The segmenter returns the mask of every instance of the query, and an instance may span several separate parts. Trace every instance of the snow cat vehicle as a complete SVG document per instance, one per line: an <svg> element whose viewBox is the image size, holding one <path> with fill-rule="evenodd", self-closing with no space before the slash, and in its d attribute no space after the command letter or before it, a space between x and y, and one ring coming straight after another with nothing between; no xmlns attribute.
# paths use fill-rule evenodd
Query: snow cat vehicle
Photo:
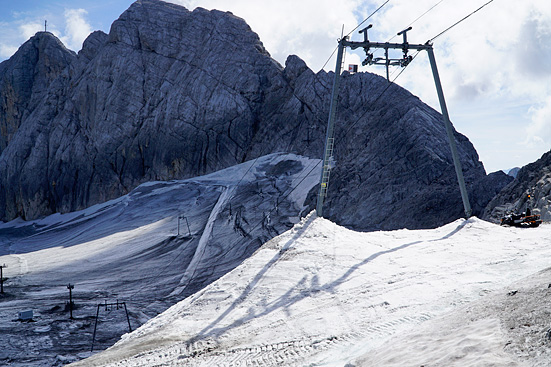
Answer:
<svg viewBox="0 0 551 367"><path fill-rule="evenodd" d="M518 227L525 228L538 227L542 222L540 215L532 215L528 210L528 213L520 213L522 214L514 213L509 213L501 219L501 225L505 225Z"/></svg>

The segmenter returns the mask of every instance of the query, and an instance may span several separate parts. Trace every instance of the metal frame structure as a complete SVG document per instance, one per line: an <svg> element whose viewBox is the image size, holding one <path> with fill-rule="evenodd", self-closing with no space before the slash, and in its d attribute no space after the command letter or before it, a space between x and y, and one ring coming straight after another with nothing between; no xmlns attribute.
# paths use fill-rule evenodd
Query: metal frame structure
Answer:
<svg viewBox="0 0 551 367"><path fill-rule="evenodd" d="M190 236L191 236L191 232L190 228L189 223L186 216L182 215L181 215L179 216L178 217L177 235L178 236L180 236L180 221L182 218L186 222L189 235Z"/></svg>
<svg viewBox="0 0 551 367"><path fill-rule="evenodd" d="M126 302L119 302L117 299L116 303L107 303L107 301L105 301L105 303L97 305L97 310L96 317L93 334L93 336L91 350L89 351L93 352L94 348L96 334L99 316L99 312L101 307L105 307L105 311L110 311L114 305L115 306L117 310L124 308L126 314L126 318L128 323L128 328L129 332L132 332L131 324L130 323L128 311L126 306Z"/></svg>
<svg viewBox="0 0 551 367"><path fill-rule="evenodd" d="M67 286L67 288L69 291L69 305L70 315L70 319L73 319L73 308L72 293L72 289L74 289L74 285L69 283Z"/></svg>
<svg viewBox="0 0 551 367"><path fill-rule="evenodd" d="M403 36L403 43L391 43L369 42L367 32L372 26L372 24L358 32L364 35L364 42L350 42L346 36L339 41L334 81L331 96L330 112L328 120L322 170L316 210L318 217L323 217L323 205L327 194L330 172L334 165L333 151L334 147L334 128L338 95L343 62L343 55L346 47L353 49L361 48L365 50L367 56L362 65L382 64L387 67L387 81L389 77L388 69L390 65L406 66L414 59L407 54L410 49L419 51L423 50L427 51L443 117L458 182L464 207L465 216L469 218L472 213L461 164L459 158L452 125L450 121L441 83L434 55L432 43L428 42L424 44L408 44L407 39L407 32L413 28L409 27L397 34ZM402 49L404 58L398 59L388 59L388 49ZM385 49L385 58L373 58L373 54L369 52L371 48Z"/></svg>

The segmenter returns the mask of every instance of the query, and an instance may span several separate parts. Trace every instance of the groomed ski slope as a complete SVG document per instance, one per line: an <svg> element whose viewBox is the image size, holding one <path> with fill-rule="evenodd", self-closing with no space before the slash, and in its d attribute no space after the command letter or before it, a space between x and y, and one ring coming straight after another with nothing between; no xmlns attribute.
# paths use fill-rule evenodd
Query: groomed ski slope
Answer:
<svg viewBox="0 0 551 367"><path fill-rule="evenodd" d="M519 287L529 275L535 290L547 279L543 272L536 282L533 275L551 265L551 225L545 224L533 230L503 227L474 218L459 220L437 229L360 233L350 231L312 213L290 230L268 242L238 267L204 289L180 302L132 333L124 335L116 346L73 365L81 366L421 366L531 366L542 360L541 350L545 348L545 319L536 325L535 318L516 328L508 324L527 313L521 308L529 304L528 290L514 291L508 287ZM523 328L536 328L532 339L521 336ZM539 312L549 304L537 291L532 298L540 298ZM524 348L523 343L544 343L534 348ZM508 306L516 311L503 315ZM509 299L519 303L504 306Z"/></svg>

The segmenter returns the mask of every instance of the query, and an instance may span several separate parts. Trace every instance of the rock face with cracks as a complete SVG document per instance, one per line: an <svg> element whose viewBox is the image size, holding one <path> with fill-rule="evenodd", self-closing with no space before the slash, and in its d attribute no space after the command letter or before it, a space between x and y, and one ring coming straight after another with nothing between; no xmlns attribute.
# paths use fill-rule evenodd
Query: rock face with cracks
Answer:
<svg viewBox="0 0 551 367"><path fill-rule="evenodd" d="M192 11L176 5L152 0L137 1L114 22L108 35L98 31L89 35L77 57L49 33L38 33L11 58L0 65L1 95L0 120L0 220L17 218L32 219L56 212L72 211L124 195L144 181L188 178L211 172L274 152L290 152L316 158L322 157L333 73L322 71L315 73L297 56L289 56L284 67L271 58L258 37L243 20L230 13L198 8ZM404 89L370 73L345 74L341 86L336 129L335 168L332 172L325 212L330 219L357 230L434 227L463 216L463 208L441 115ZM479 214L493 195L479 188L492 185L490 192L498 192L503 182L488 180L475 150L466 137L455 132L456 139L475 215ZM31 60L26 45L40 45L47 42L49 47L35 47L37 58ZM19 75L33 75L34 84ZM313 190L310 196L311 209L315 204Z"/></svg>
<svg viewBox="0 0 551 367"><path fill-rule="evenodd" d="M65 47L53 34L46 32L40 32L35 36L22 45L18 51L9 61L0 64L0 154L8 145L21 124L38 105L47 93L49 85L76 59L76 55Z"/></svg>

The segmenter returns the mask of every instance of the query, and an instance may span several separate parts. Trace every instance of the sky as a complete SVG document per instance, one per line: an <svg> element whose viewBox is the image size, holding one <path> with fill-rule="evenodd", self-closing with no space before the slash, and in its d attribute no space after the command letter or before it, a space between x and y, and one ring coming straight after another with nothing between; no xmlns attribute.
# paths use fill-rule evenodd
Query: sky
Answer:
<svg viewBox="0 0 551 367"><path fill-rule="evenodd" d="M548 41L551 35L551 4L546 0L517 1L511 0L494 0L485 7L434 40L434 50L450 116L455 128L471 140L488 172L525 165L534 161L551 148L551 45ZM315 73L323 68L328 71L334 69L335 58L330 58L342 34L350 34L351 41L361 41L361 36L353 29L383 4L386 4L363 25L374 24L369 31L369 40L380 42L401 42L396 33L412 25L408 38L409 43L423 44L488 2L490 0L465 0L460 2L449 0L363 0L344 0L337 2L330 0L170 0L191 9L199 7L229 11L244 19L259 36L272 56L284 66L288 54L299 55ZM95 30L109 31L110 25L133 2L129 0L22 0L18 1L0 0L0 61L9 58L19 46L38 31L44 30L44 20L48 21L48 29L62 40L68 48L78 51L87 35ZM421 52L403 72L398 68L391 70L391 78L436 109L440 109L426 52ZM360 67L365 55L361 50L346 53L345 65L358 63L360 70L385 75L384 67L375 66ZM380 49L374 57L382 56ZM390 56L401 57L399 53Z"/></svg>

